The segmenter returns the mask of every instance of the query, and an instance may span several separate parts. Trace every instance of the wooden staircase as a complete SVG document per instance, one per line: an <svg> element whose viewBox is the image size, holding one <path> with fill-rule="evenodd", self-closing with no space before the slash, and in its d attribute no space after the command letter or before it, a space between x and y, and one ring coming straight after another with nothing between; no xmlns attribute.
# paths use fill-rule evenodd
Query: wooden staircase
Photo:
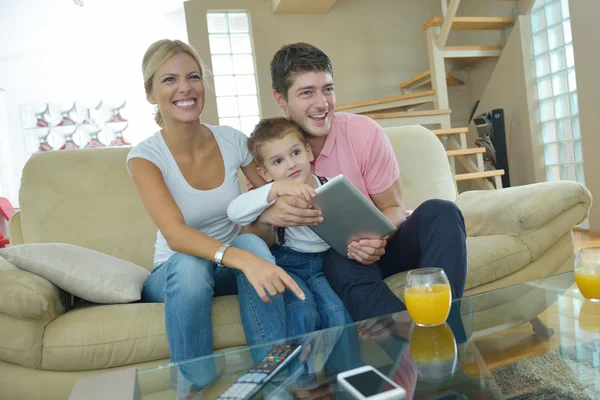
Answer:
<svg viewBox="0 0 600 400"><path fill-rule="evenodd" d="M455 175L456 182L473 180L480 189L498 189L502 187L501 176L505 174L503 170L485 171L483 159L485 148L469 148L467 141L468 128L451 128L451 110L448 97L448 87L465 84L461 80L446 72L446 63L454 65L467 66L489 57L498 57L502 52L502 47L497 45L483 46L446 46L447 40L451 31L478 30L501 30L512 26L516 20L512 18L480 17L455 17L461 0L441 0L443 16L434 17L422 26L427 38L430 69L400 84L401 95L339 106L336 110L362 114L371 117L385 127L419 124L431 127L433 132L438 136L444 145L451 167L455 171L455 160L459 161L467 172ZM423 106L429 104L434 108L429 110L414 110L414 107Z"/></svg>

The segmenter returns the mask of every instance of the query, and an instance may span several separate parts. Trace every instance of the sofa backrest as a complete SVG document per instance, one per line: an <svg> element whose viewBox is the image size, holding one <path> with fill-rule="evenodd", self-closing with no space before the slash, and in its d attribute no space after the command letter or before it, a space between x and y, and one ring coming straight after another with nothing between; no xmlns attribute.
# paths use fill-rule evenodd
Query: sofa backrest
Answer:
<svg viewBox="0 0 600 400"><path fill-rule="evenodd" d="M54 242L69 243L92 249L130 261L148 269L152 269L156 227L144 209L134 184L126 168L125 161L130 148L105 148L39 153L33 154L24 167L20 192L20 218L23 243L44 243ZM419 125L386 129L395 151L400 166L404 200L407 208L414 208L427 199L440 198L454 201L456 196L455 185L443 147L435 135Z"/></svg>
<svg viewBox="0 0 600 400"><path fill-rule="evenodd" d="M384 129L392 144L400 167L402 187L402 197L407 209L413 209L426 200L436 198L455 201L457 193L456 184L443 146L437 136L429 130L418 125L394 127Z"/></svg>
<svg viewBox="0 0 600 400"><path fill-rule="evenodd" d="M124 163L130 148L105 148L37 153L32 155L24 167L19 195L23 243L57 242L74 244L125 259L148 269L152 269L156 227L144 209L134 184Z"/></svg>

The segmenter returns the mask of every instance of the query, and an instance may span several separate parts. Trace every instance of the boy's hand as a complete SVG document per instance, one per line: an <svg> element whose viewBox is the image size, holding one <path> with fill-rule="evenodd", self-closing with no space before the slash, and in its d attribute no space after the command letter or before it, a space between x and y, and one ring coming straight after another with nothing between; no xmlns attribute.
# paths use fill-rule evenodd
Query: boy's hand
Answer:
<svg viewBox="0 0 600 400"><path fill-rule="evenodd" d="M268 202L272 201L278 197L285 196L291 196L298 197L310 203L315 195L315 190L310 186L306 184L297 182L292 180L283 180L274 182L272 186L268 198Z"/></svg>

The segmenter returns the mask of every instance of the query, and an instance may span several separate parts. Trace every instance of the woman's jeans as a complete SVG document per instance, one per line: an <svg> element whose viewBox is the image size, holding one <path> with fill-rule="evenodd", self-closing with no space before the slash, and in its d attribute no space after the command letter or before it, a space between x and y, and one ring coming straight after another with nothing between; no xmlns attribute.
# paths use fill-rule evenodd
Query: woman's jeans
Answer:
<svg viewBox="0 0 600 400"><path fill-rule="evenodd" d="M212 297L238 294L242 321L248 345L256 345L286 338L285 309L282 295L271 297L271 303L264 303L246 277L240 270L218 266L212 261L181 253L176 253L168 260L155 268L145 282L142 294L142 302L164 302L166 327L171 362L179 362L212 354ZM190 381L186 386L188 390L205 386L215 378L214 359L210 359L180 364L181 373ZM241 234L231 242L232 246L248 251L274 264L274 258L265 242L254 234ZM187 390L182 387L180 376L178 390Z"/></svg>

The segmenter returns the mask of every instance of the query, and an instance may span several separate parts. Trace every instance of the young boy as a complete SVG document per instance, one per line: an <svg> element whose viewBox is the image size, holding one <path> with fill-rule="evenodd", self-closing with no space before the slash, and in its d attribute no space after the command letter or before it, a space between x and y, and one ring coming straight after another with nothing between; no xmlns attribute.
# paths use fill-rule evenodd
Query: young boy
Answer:
<svg viewBox="0 0 600 400"><path fill-rule="evenodd" d="M285 118L271 118L261 120L248 140L248 147L258 165L258 172L269 184L243 194L235 199L228 207L228 216L234 222L243 226L251 223L280 196L298 196L309 202L315 195L315 189L325 182L326 178L314 176L311 172L311 163L314 159L311 149L304 136L299 125ZM292 336L353 322L341 300L330 286L322 271L323 260L331 247L305 225L286 228L277 228L277 243L271 249L277 265L283 268L296 282L305 293L307 300L301 301L292 293L285 291L284 296L288 318L288 335Z"/></svg>

